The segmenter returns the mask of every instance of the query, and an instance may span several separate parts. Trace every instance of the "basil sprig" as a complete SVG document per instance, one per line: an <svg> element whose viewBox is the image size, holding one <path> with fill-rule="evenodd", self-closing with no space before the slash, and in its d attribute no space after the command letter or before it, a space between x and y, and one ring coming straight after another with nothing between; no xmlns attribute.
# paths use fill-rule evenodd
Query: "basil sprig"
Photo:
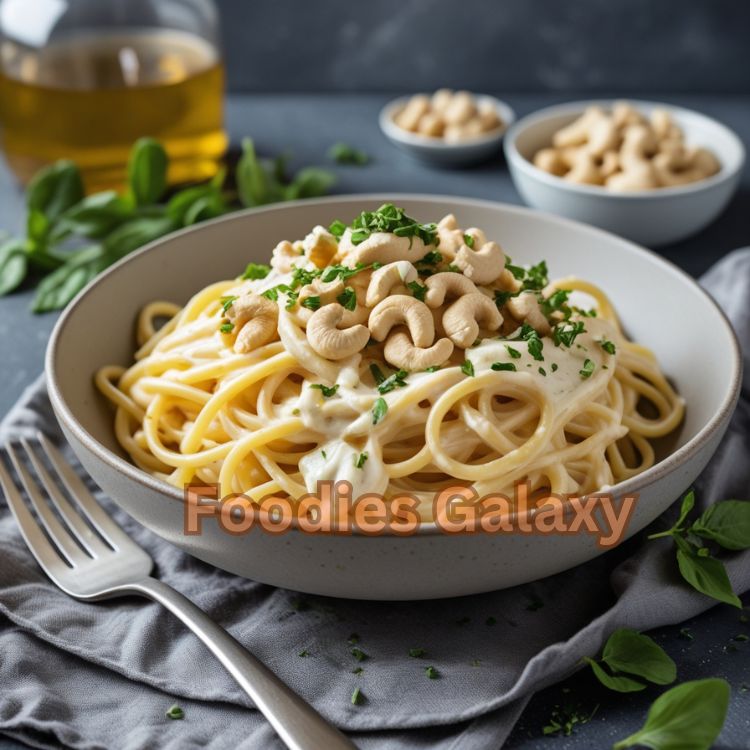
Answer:
<svg viewBox="0 0 750 750"><path fill-rule="evenodd" d="M613 750L621 750L636 746L643 746L657 750L709 750L722 729L728 709L730 690L728 683L722 679L711 678L683 683L665 692L656 699L650 708L645 722L642 728L628 737L614 744Z"/></svg>
<svg viewBox="0 0 750 750"><path fill-rule="evenodd" d="M688 518L695 505L694 491L689 491L683 498L677 522L668 530L650 535L649 539L672 537L676 546L676 557L680 574L696 590L719 601L741 608L742 603L732 589L724 564L712 554L713 550L706 544L732 551L750 548L750 502L735 500L721 501L709 507L698 519L689 524Z"/></svg>
<svg viewBox="0 0 750 750"><path fill-rule="evenodd" d="M144 138L135 143L128 161L128 185L123 194L107 191L85 196L79 167L69 161L59 161L39 171L29 184L26 195L27 210L26 237L0 242L0 296L10 293L21 285L31 271L42 276L32 308L37 313L61 308L101 271L137 248L175 230L217 217L241 207L323 195L331 185L334 178L328 172L314 168L303 169L290 181L286 180L284 160L267 161L258 159L251 140L244 140L244 152L236 171L237 197L223 189L227 171L222 169L211 181L176 191L164 202L168 181L168 157L162 145L154 139Z"/></svg>
<svg viewBox="0 0 750 750"><path fill-rule="evenodd" d="M662 685L671 684L676 678L676 665L661 647L649 637L636 631L622 628L615 631L606 642L600 660L587 657L583 658L591 667L598 680L607 687L618 692L634 692L647 688L646 682Z"/></svg>

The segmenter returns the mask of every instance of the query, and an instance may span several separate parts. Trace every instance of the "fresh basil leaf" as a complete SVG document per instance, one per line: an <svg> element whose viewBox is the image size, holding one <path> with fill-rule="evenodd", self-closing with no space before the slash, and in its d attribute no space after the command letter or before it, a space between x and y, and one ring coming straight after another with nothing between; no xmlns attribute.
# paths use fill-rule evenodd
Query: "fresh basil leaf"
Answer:
<svg viewBox="0 0 750 750"><path fill-rule="evenodd" d="M20 240L12 239L4 242L0 247L0 296L4 296L17 288L26 277L28 269L28 257L26 253L24 243Z"/></svg>
<svg viewBox="0 0 750 750"><path fill-rule="evenodd" d="M330 147L328 151L328 155L330 159L340 164L354 165L361 166L366 165L370 159L369 155L363 151L343 142L337 142Z"/></svg>
<svg viewBox="0 0 750 750"><path fill-rule="evenodd" d="M307 167L300 170L295 176L293 180L285 189L285 200L294 200L324 196L336 182L335 176L329 171L316 167Z"/></svg>
<svg viewBox="0 0 750 750"><path fill-rule="evenodd" d="M105 239L103 243L113 258L112 263L146 244L167 234L176 228L175 223L169 217L147 217L133 219L123 224L116 229Z"/></svg>
<svg viewBox="0 0 750 750"><path fill-rule="evenodd" d="M231 210L221 190L224 179L223 174L219 174L209 183L184 189L175 194L168 202L166 210L167 215L179 226L184 227L223 215Z"/></svg>
<svg viewBox="0 0 750 750"><path fill-rule="evenodd" d="M603 666L593 659L584 656L584 659L591 667L596 677L605 687L618 692L635 692L643 690L648 686L644 683L636 680L624 675L613 675L606 671Z"/></svg>
<svg viewBox="0 0 750 750"><path fill-rule="evenodd" d="M628 737L614 744L613 750L623 750L639 744L656 750L709 750L722 728L728 709L730 690L728 683L721 679L706 679L683 683L665 692L656 699L650 708L645 723L641 729Z"/></svg>
<svg viewBox="0 0 750 750"><path fill-rule="evenodd" d="M614 672L624 672L630 675L635 675L653 683L663 685L671 683L676 679L676 666L674 662L658 644L649 637L634 630L622 628L615 631L606 642L602 655L602 659Z"/></svg>
<svg viewBox="0 0 750 750"><path fill-rule="evenodd" d="M103 245L94 245L78 251L70 256L69 260L42 280L39 284L35 298L32 304L32 310L37 313L55 310L62 308L92 279L114 261Z"/></svg>
<svg viewBox="0 0 750 750"><path fill-rule="evenodd" d="M731 550L741 550L750 548L750 502L735 500L727 500L713 504L690 526L690 532L704 538L713 540L723 548Z"/></svg>
<svg viewBox="0 0 750 750"><path fill-rule="evenodd" d="M69 209L62 215L61 220L65 229L87 237L97 239L103 237L128 218L133 212L127 201L123 200L115 191L106 191L87 196Z"/></svg>
<svg viewBox="0 0 750 750"><path fill-rule="evenodd" d="M158 202L165 192L167 185L167 179L168 157L162 144L152 138L141 138L136 142L131 151L128 164L128 177L130 192L134 201L137 206L150 205Z"/></svg>
<svg viewBox="0 0 750 750"><path fill-rule="evenodd" d="M51 227L60 216L83 198L84 194L83 184L80 173L76 165L69 161L59 161L40 170L32 179L27 188L27 207L30 215L36 212L43 214L47 221L47 226Z"/></svg>
<svg viewBox="0 0 750 750"><path fill-rule="evenodd" d="M675 524L675 528L679 528L685 520L695 504L695 494L693 490L689 490L685 495L682 500L679 518Z"/></svg>
<svg viewBox="0 0 750 750"><path fill-rule="evenodd" d="M680 572L685 580L698 591L717 600L742 608L742 603L733 591L724 566L722 562L712 557L699 555L696 547L681 537L675 535L674 539L677 546L677 560Z"/></svg>
<svg viewBox="0 0 750 750"><path fill-rule="evenodd" d="M236 169L236 179L239 196L243 205L247 207L258 206L270 202L270 188L268 176L258 159L252 139L246 137L242 142L243 152Z"/></svg>

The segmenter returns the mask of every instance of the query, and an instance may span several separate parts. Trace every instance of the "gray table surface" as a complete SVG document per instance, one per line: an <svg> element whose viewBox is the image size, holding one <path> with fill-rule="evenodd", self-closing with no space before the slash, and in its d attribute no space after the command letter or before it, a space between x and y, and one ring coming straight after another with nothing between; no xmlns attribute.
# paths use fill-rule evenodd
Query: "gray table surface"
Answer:
<svg viewBox="0 0 750 750"><path fill-rule="evenodd" d="M395 150L382 136L377 125L377 113L389 97L384 95L284 95L239 95L228 100L227 123L234 144L244 135L252 136L261 155L290 151L292 168L308 164L328 165L338 175L337 193L378 192L418 192L469 196L520 204L501 156L482 166L465 170L439 170L420 165ZM582 673L533 697L506 748L605 748L639 727L655 692L651 690L625 696L601 690L588 673ZM730 713L717 747L733 750L750 747L750 643L732 641L733 636L750 632L748 625L740 622L737 610L722 604L692 621L652 633L677 661L681 680L713 676L726 677L734 689ZM33 316L28 310L33 291L26 289L0 300L0 338L3 356L0 360L0 415L4 415L23 390L42 369L45 346L56 315ZM750 170L746 167L738 193L722 217L710 227L689 240L659 249L660 253L697 277L731 249L750 244ZM750 141L750 97L662 96L653 98L697 109L726 123L738 133L747 146ZM544 738L541 731L556 705L572 704L587 712L599 706L591 722L577 728L571 737ZM0 228L18 232L23 222L23 199L6 167L0 165ZM326 164L327 147L340 140L365 149L372 157L372 163L362 168ZM541 95L515 95L506 97L519 116L561 100L557 97ZM0 738L0 750L23 747L12 740ZM689 627L692 641L679 632Z"/></svg>

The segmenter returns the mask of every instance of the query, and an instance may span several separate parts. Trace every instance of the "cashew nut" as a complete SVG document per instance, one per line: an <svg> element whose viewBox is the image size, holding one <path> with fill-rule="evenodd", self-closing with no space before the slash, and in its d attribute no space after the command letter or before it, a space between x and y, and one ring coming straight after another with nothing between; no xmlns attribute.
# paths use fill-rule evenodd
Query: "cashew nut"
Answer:
<svg viewBox="0 0 750 750"><path fill-rule="evenodd" d="M464 242L463 237L463 233L459 227L456 218L453 214L448 214L439 221L437 227L439 242L439 251L446 261L451 262L455 256L455 254Z"/></svg>
<svg viewBox="0 0 750 750"><path fill-rule="evenodd" d="M461 246L454 261L456 266L461 269L468 278L478 284L488 284L498 278L504 269L505 265L505 256L499 245L493 241L484 243L478 250L473 250L466 245Z"/></svg>
<svg viewBox="0 0 750 750"><path fill-rule="evenodd" d="M238 353L246 353L270 341L276 335L278 320L278 308L276 304L259 294L251 293L239 297L233 301L227 310L227 317L234 325L234 329L237 333L234 345L234 351Z"/></svg>
<svg viewBox="0 0 750 750"><path fill-rule="evenodd" d="M448 337L458 346L465 349L471 346L479 336L479 323L487 330L497 330L503 322L503 318L494 302L482 293L477 292L461 296L448 307L443 315L443 326Z"/></svg>
<svg viewBox="0 0 750 750"><path fill-rule="evenodd" d="M527 323L531 326L541 335L545 336L550 334L551 330L549 323L543 313L536 295L532 292L526 292L510 298L506 303L505 307L517 321Z"/></svg>
<svg viewBox="0 0 750 750"><path fill-rule="evenodd" d="M432 246L425 245L419 237L399 237L393 233L372 233L368 238L358 245L354 246L344 259L348 267L354 267L358 262L367 265L376 262L383 264L387 264L403 260L416 262L425 256Z"/></svg>
<svg viewBox="0 0 750 750"><path fill-rule="evenodd" d="M278 243L272 252L270 263L273 269L282 274L290 272L294 263L300 259L300 252L294 248L291 242L285 240Z"/></svg>
<svg viewBox="0 0 750 750"><path fill-rule="evenodd" d="M366 293L365 304L369 307L373 307L388 296L397 285L403 286L418 279L418 272L409 261L397 261L383 266L372 273Z"/></svg>
<svg viewBox="0 0 750 750"><path fill-rule="evenodd" d="M553 147L543 148L534 155L533 162L540 169L574 183L605 185L608 189L619 191L649 189L683 184L706 178L722 168L714 154L705 149L685 146L683 133L667 109L654 109L647 118L626 102L615 102L609 115L597 107L589 107L582 116L553 135Z"/></svg>
<svg viewBox="0 0 750 750"><path fill-rule="evenodd" d="M453 272L441 272L428 277L425 281L428 290L425 296L425 302L431 308L438 308L443 304L447 296L459 297L463 295L478 292L477 288L473 282L465 275Z"/></svg>
<svg viewBox="0 0 750 750"><path fill-rule="evenodd" d="M311 297L320 297L321 306L335 301L338 296L344 291L345 286L343 281L337 278L329 282L324 282L320 277L316 277L311 283L304 286L300 289L298 299L300 303Z"/></svg>
<svg viewBox="0 0 750 750"><path fill-rule="evenodd" d="M446 338L441 338L430 347L422 348L414 346L408 334L403 331L395 331L389 337L384 347L383 353L386 360L392 366L410 371L418 371L442 364L450 357L453 351L453 343Z"/></svg>
<svg viewBox="0 0 750 750"><path fill-rule="evenodd" d="M409 101L393 118L394 123L405 130L434 138L441 138L447 141L458 141L473 138L497 129L503 125L495 104L489 99L478 100L467 91L454 92L449 89L440 89L429 98L423 94L413 96Z"/></svg>
<svg viewBox="0 0 750 750"><path fill-rule="evenodd" d="M433 343L435 331L431 310L424 303L412 297L404 295L392 295L378 303L370 314L368 325L372 337L378 341L384 341L391 329L396 325L403 324L407 325L414 345L418 347L428 347Z"/></svg>
<svg viewBox="0 0 750 750"><path fill-rule="evenodd" d="M310 261L318 268L322 268L328 265L338 250L338 243L335 237L325 228L321 226L316 226L305 238L303 242L303 246L305 254Z"/></svg>
<svg viewBox="0 0 750 750"><path fill-rule="evenodd" d="M369 339L369 332L366 326L358 325L343 329L337 328L342 321L345 310L341 305L335 303L323 306L315 311L308 322L306 332L308 341L313 349L324 358L336 360L344 359L360 351L367 343Z"/></svg>

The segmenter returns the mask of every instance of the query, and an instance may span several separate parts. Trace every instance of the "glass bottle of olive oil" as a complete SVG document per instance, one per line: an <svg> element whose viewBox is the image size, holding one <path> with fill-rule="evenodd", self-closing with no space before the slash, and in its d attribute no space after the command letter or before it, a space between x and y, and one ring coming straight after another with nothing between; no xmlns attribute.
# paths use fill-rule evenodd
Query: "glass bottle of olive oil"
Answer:
<svg viewBox="0 0 750 750"><path fill-rule="evenodd" d="M15 0L0 0L0 138L6 159L22 183L26 183L40 166L61 158L73 159L81 168L89 192L123 186L128 153L134 141L145 135L162 140L170 156L170 183L205 180L215 174L228 142L222 126L223 69L218 50L216 11L211 0Z"/></svg>

